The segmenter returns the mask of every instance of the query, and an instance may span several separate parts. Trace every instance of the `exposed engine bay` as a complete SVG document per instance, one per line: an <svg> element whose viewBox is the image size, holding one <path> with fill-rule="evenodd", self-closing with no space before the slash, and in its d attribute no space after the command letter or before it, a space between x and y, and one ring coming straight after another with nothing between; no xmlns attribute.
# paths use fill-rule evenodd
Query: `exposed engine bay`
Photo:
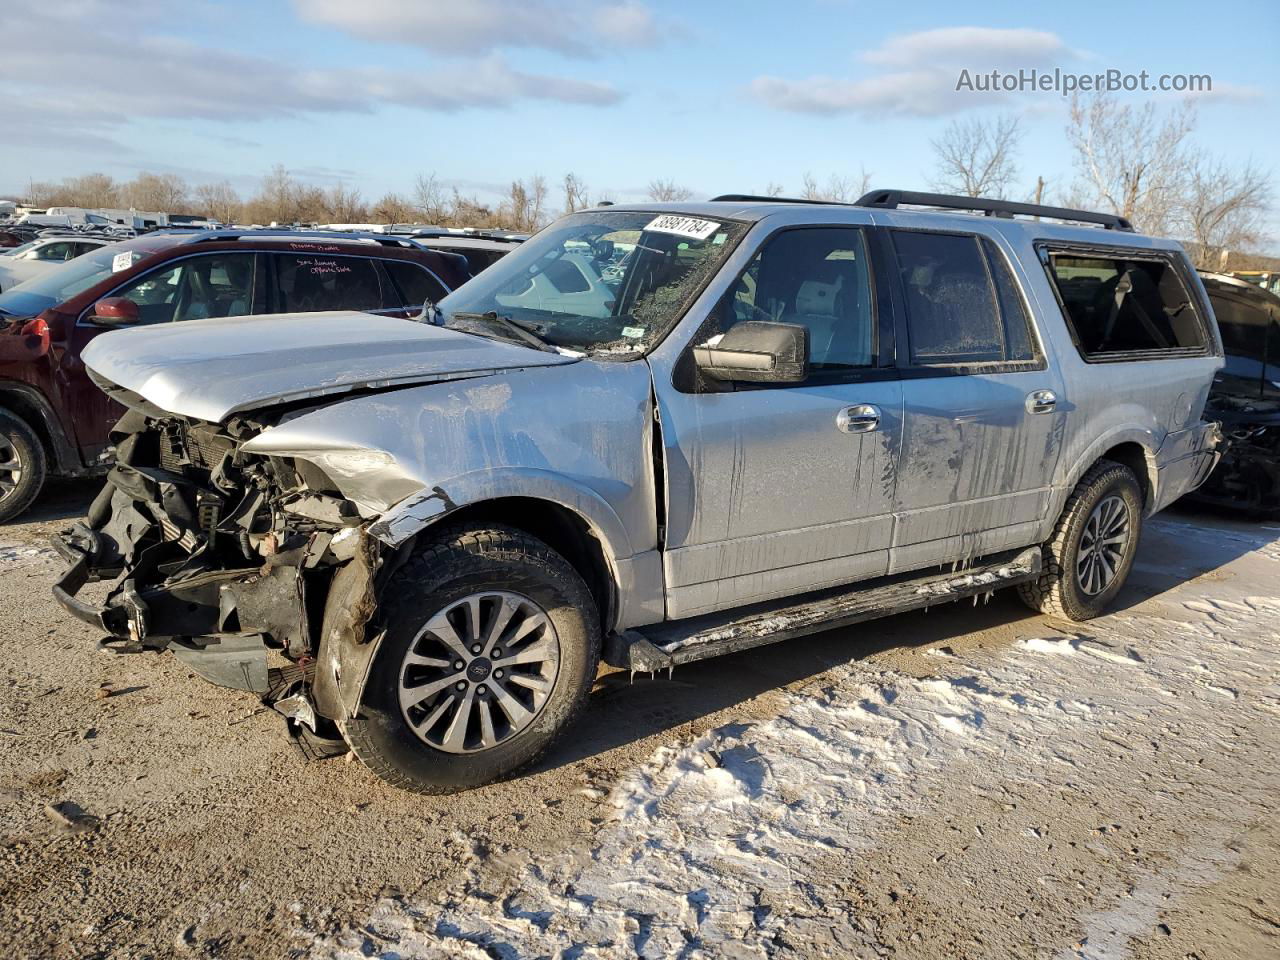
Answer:
<svg viewBox="0 0 1280 960"><path fill-rule="evenodd" d="M380 544L364 532L360 508L340 496L323 470L308 461L253 455L240 447L270 423L235 416L221 426L155 411L155 417L134 409L121 419L113 435L118 459L86 519L55 539L55 545L72 566L54 590L67 609L110 634L100 645L120 653L170 649L190 668L213 683L257 692L292 719L315 733L323 728L315 714L337 720L341 710L337 689L327 689L313 667L336 576L348 570L328 620L330 631L358 644L374 608L373 576L380 563ZM111 580L106 602L98 607L75 597L86 582ZM268 670L268 651L276 651L297 668Z"/></svg>

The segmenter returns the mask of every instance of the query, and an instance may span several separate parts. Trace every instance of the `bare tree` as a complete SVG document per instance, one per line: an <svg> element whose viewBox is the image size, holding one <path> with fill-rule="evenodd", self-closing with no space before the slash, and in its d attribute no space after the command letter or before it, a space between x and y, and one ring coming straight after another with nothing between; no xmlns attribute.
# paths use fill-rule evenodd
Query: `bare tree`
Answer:
<svg viewBox="0 0 1280 960"><path fill-rule="evenodd" d="M648 184L648 198L653 201L658 202L672 201L676 202L690 200L693 196L693 191L677 184L674 180L654 179Z"/></svg>
<svg viewBox="0 0 1280 960"><path fill-rule="evenodd" d="M820 185L812 173L806 172L802 180L802 195L804 199L843 203L852 202L868 191L871 175L863 169L856 184L852 178L833 173L829 176L825 185Z"/></svg>
<svg viewBox="0 0 1280 960"><path fill-rule="evenodd" d="M484 227L497 225L496 218L493 210L488 206L480 202L477 197L464 197L455 186L452 193L447 221L449 225L458 226Z"/></svg>
<svg viewBox="0 0 1280 960"><path fill-rule="evenodd" d="M572 213L590 206L587 186L575 173L571 172L566 174L563 180L564 208L565 213Z"/></svg>
<svg viewBox="0 0 1280 960"><path fill-rule="evenodd" d="M416 179L414 189L414 201L420 216L429 224L447 225L451 218L449 200L437 178L436 173L419 174Z"/></svg>
<svg viewBox="0 0 1280 960"><path fill-rule="evenodd" d="M120 202L136 210L167 212L187 212L189 189L184 180L175 174L156 174L144 171L138 174L133 181L125 184L119 189Z"/></svg>
<svg viewBox="0 0 1280 960"><path fill-rule="evenodd" d="M372 207L372 216L375 221L391 224L409 222L413 220L415 215L415 208L413 203L402 195L392 192L387 192Z"/></svg>
<svg viewBox="0 0 1280 960"><path fill-rule="evenodd" d="M782 196L784 189L782 185L774 181L770 181L765 187L762 195L772 197Z"/></svg>
<svg viewBox="0 0 1280 960"><path fill-rule="evenodd" d="M240 197L228 181L201 185L195 189L195 200L199 212L224 224L234 223L240 218L243 205Z"/></svg>
<svg viewBox="0 0 1280 960"><path fill-rule="evenodd" d="M1087 99L1073 96L1067 133L1081 182L1080 186L1089 203L1125 217L1146 233L1168 234L1175 225L1188 185L1188 137L1195 125L1194 105L1188 100L1162 114L1152 102L1139 105L1124 103L1102 93Z"/></svg>
<svg viewBox="0 0 1280 960"><path fill-rule="evenodd" d="M933 186L941 192L974 197L1005 198L1017 174L1015 154L1022 137L1018 118L1011 114L988 120L979 118L952 121L938 139L931 141L937 167Z"/></svg>
<svg viewBox="0 0 1280 960"><path fill-rule="evenodd" d="M516 231L533 232L540 228L544 219L547 190L547 185L544 177L537 175L525 180L512 181L507 196L499 207L498 217L502 224Z"/></svg>
<svg viewBox="0 0 1280 960"><path fill-rule="evenodd" d="M246 206L246 217L256 223L294 223L300 219L299 184L282 164L276 164L263 178L259 192Z"/></svg>
<svg viewBox="0 0 1280 960"><path fill-rule="evenodd" d="M1271 202L1272 187L1269 175L1251 163L1238 170L1209 155L1198 155L1188 166L1184 219L1188 250L1197 266L1216 269L1229 251L1253 247L1267 239L1264 219Z"/></svg>
<svg viewBox="0 0 1280 960"><path fill-rule="evenodd" d="M324 219L332 223L354 223L364 221L367 216L367 211L362 199L360 191L354 187L346 187L341 180L326 190L323 201L325 214Z"/></svg>
<svg viewBox="0 0 1280 960"><path fill-rule="evenodd" d="M114 207L119 200L119 188L110 176L100 173L91 173L70 178L57 183L32 183L29 188L30 202L37 207L63 206L91 208Z"/></svg>

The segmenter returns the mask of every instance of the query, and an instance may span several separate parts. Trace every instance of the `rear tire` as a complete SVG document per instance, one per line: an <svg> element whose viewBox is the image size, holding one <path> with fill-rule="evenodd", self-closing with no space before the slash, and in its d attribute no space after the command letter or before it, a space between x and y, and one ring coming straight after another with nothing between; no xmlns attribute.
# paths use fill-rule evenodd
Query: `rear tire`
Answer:
<svg viewBox="0 0 1280 960"><path fill-rule="evenodd" d="M590 591L570 563L544 543L517 529L496 526L448 531L421 547L387 584L383 594L386 632L373 663L358 716L342 724L342 732L355 755L378 776L397 787L428 794L450 793L480 786L510 775L536 762L581 713L596 673L601 647L599 616Z"/></svg>
<svg viewBox="0 0 1280 960"><path fill-rule="evenodd" d="M1034 610L1079 622L1101 615L1124 585L1133 563L1141 532L1143 504L1142 489L1131 469L1114 461L1100 460L1083 476L1067 500L1050 540L1042 545L1042 574L1038 579L1018 585L1020 598Z"/></svg>
<svg viewBox="0 0 1280 960"><path fill-rule="evenodd" d="M47 457L40 439L25 421L8 411L0 408L0 523L13 519L28 509L43 488L47 475Z"/></svg>

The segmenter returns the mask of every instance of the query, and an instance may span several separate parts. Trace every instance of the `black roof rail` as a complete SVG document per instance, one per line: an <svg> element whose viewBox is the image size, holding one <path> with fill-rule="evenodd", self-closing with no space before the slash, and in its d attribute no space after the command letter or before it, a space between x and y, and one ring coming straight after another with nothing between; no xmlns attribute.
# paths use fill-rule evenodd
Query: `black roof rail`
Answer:
<svg viewBox="0 0 1280 960"><path fill-rule="evenodd" d="M711 202L754 202L791 203L825 205L851 205L841 201L801 198L744 194L724 194L711 198Z"/></svg>
<svg viewBox="0 0 1280 960"><path fill-rule="evenodd" d="M855 206L889 209L895 209L902 205L926 206L954 210L968 210L1002 218L1010 218L1017 215L1099 224L1106 228L1126 232L1135 232L1132 224L1124 217L1112 214L1004 200L898 190L876 190L867 193L856 201Z"/></svg>

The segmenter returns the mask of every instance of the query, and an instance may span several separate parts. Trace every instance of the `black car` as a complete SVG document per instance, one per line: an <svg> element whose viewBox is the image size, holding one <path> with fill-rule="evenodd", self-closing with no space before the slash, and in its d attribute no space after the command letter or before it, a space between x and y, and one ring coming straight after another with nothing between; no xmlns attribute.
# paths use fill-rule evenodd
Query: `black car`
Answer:
<svg viewBox="0 0 1280 960"><path fill-rule="evenodd" d="M1257 285L1228 275L1201 273L1214 309L1226 355L1224 368L1214 380L1205 417L1219 420L1231 442L1216 470L1193 496L1198 500L1274 516L1280 513L1280 297Z"/></svg>

